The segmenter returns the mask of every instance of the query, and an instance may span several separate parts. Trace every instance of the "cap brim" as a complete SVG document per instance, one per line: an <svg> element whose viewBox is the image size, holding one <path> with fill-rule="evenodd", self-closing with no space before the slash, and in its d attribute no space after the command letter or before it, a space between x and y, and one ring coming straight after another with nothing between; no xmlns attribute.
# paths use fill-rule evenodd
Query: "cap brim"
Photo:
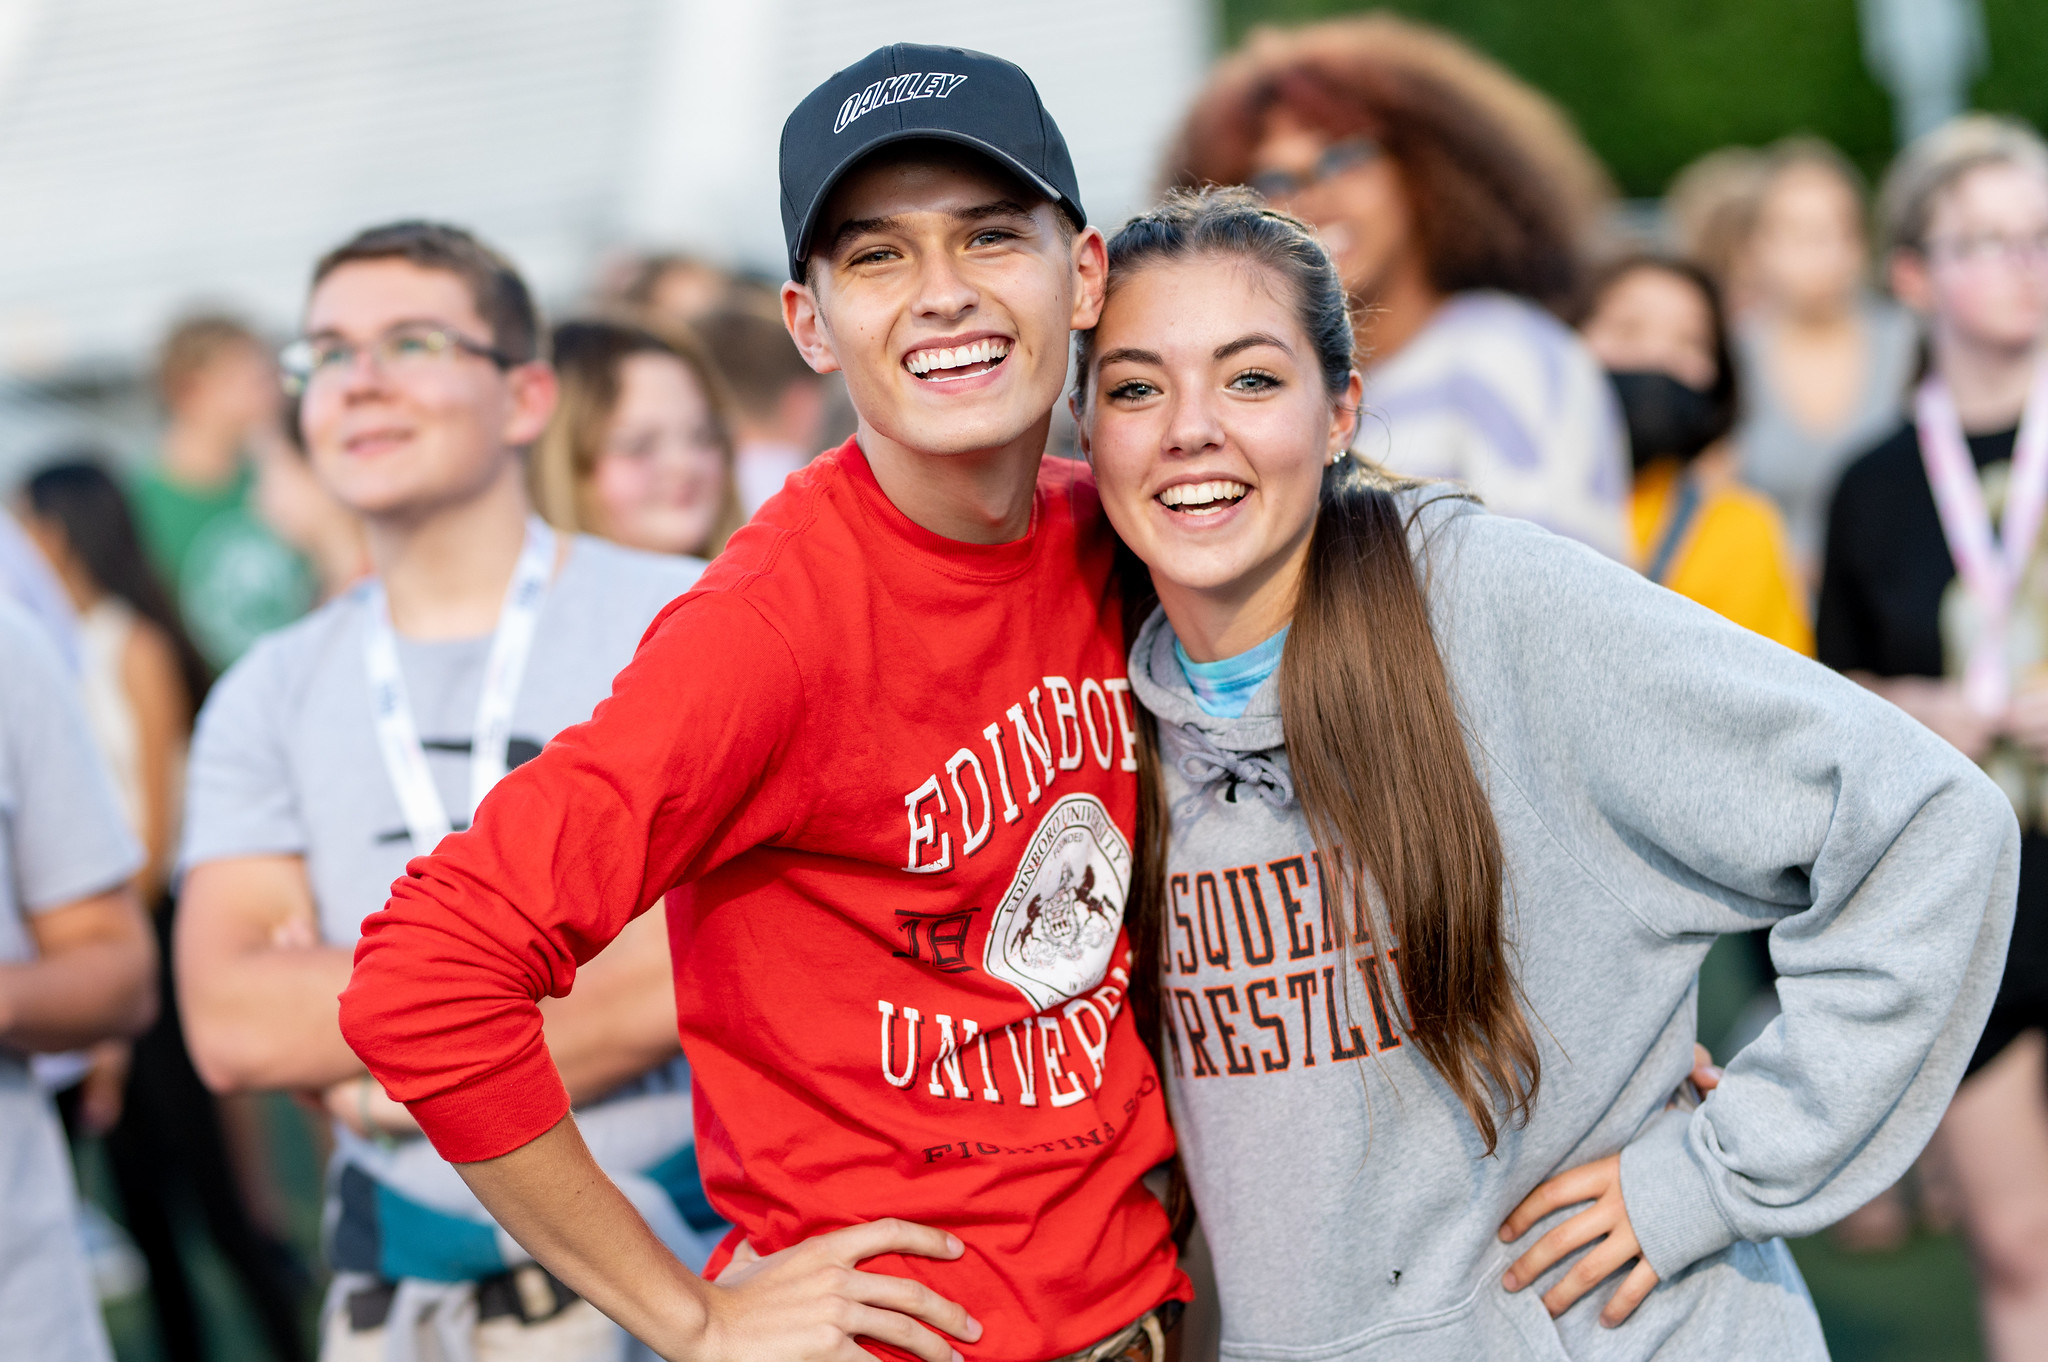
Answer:
<svg viewBox="0 0 2048 1362"><path fill-rule="evenodd" d="M862 145L833 167L801 214L797 236L802 251L790 256L791 279L801 280L803 261L808 258L818 215L838 181L856 165L884 147L907 141L946 141L982 153L1023 180L1072 217L1078 226L1086 225L1083 210L1042 177L1011 154L979 138L947 130L918 128L894 131Z"/></svg>

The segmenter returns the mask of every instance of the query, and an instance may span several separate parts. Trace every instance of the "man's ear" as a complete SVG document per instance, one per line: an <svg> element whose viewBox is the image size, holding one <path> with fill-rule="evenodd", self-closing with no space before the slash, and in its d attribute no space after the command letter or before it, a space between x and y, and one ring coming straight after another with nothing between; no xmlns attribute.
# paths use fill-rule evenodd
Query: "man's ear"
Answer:
<svg viewBox="0 0 2048 1362"><path fill-rule="evenodd" d="M1888 280L1892 293L1907 308L1924 316L1933 313L1935 304L1933 286L1926 256L1922 251L1908 248L1893 250L1888 263Z"/></svg>
<svg viewBox="0 0 2048 1362"><path fill-rule="evenodd" d="M1093 226L1085 226L1076 233L1072 246L1072 261L1076 286L1074 307L1069 330L1091 330L1099 321L1105 299L1107 270L1106 243L1101 232Z"/></svg>
<svg viewBox="0 0 2048 1362"><path fill-rule="evenodd" d="M545 430L557 403L559 392L557 375L551 365L537 360L511 368L507 374L512 400L504 431L505 444L515 448L522 448L536 442Z"/></svg>
<svg viewBox="0 0 2048 1362"><path fill-rule="evenodd" d="M780 297L786 327L800 353L810 367L819 374L831 373L842 368L830 343L829 330L820 313L815 292L810 284L788 281L783 284Z"/></svg>

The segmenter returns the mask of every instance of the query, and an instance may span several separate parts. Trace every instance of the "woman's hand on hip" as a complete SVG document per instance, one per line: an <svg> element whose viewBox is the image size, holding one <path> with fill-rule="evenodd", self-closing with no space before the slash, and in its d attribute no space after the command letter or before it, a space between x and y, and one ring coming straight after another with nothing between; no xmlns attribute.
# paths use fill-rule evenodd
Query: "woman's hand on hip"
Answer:
<svg viewBox="0 0 2048 1362"><path fill-rule="evenodd" d="M1601 1324L1612 1328L1626 1320L1660 1280L1655 1270L1643 1258L1623 1201L1618 1154L1558 1174L1537 1187L1515 1209L1499 1232L1503 1243L1519 1239L1539 1220L1568 1205L1591 1203L1547 1233L1510 1266L1502 1281L1506 1290L1517 1291L1530 1284L1561 1259L1587 1245L1594 1245L1541 1300L1554 1319L1601 1282L1631 1263L1635 1264L1600 1313Z"/></svg>

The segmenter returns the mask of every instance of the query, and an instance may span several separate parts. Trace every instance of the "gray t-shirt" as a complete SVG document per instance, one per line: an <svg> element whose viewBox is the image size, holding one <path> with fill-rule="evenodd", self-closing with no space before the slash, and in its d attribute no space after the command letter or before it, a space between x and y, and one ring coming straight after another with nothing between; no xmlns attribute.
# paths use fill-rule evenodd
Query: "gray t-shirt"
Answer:
<svg viewBox="0 0 2048 1362"><path fill-rule="evenodd" d="M382 907L408 859L433 849L414 846L377 742L365 658L367 595L357 589L260 641L220 679L199 717L190 756L182 867L246 856L293 854L304 856L325 942L352 946L366 916ZM558 732L588 718L660 609L691 586L704 565L700 560L652 555L578 536L545 601L513 712L507 756L510 767L531 758ZM444 806L457 829L467 826L471 736L491 638L398 643L399 663L422 747ZM642 1167L690 1141L687 1084L671 1076L578 1113L586 1138L609 1171ZM337 1127L338 1153L381 1184L439 1212L489 1223L457 1175L423 1140L371 1144Z"/></svg>
<svg viewBox="0 0 2048 1362"><path fill-rule="evenodd" d="M1918 353L1918 328L1911 315L1894 303L1871 297L1858 310L1867 345L1862 388L1838 428L1817 434L1800 423L1783 401L1774 377L1776 367L1768 332L1757 325L1741 327L1734 338L1747 409L1736 435L1743 479L1772 498L1784 516L1791 544L1804 562L1817 569L1824 549L1827 510L1836 484L1847 464L1892 430L1901 418Z"/></svg>
<svg viewBox="0 0 2048 1362"><path fill-rule="evenodd" d="M433 849L414 846L376 740L365 660L367 609L364 593L356 590L262 640L221 678L199 718L190 760L182 865L253 855L298 854L305 856L324 941L353 945L364 917L382 907L408 859ZM515 706L507 755L511 768L531 758L556 732L588 718L661 606L688 589L704 565L697 559L658 557L580 536L547 596ZM467 826L471 734L491 636L446 641L398 640L399 661L421 743L445 808L457 829Z"/></svg>
<svg viewBox="0 0 2048 1362"><path fill-rule="evenodd" d="M140 868L143 853L129 830L92 739L72 675L46 634L19 606L0 597L0 962L19 963L36 957L28 919L119 886ZM0 1049L0 1286L0 1330L9 1354L63 1362L100 1362L111 1357L76 1231L71 1171L54 1114L22 1054Z"/></svg>

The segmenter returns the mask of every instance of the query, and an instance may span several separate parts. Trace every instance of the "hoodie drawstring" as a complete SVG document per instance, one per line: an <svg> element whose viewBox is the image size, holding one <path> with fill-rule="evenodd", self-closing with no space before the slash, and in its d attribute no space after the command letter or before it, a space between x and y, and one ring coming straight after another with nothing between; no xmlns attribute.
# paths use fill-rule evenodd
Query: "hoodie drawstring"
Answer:
<svg viewBox="0 0 2048 1362"><path fill-rule="evenodd" d="M1229 781L1223 796L1226 802L1235 803L1239 786L1248 787L1275 809L1284 809L1295 800L1290 776L1286 770L1265 756L1230 753L1219 748L1200 729L1184 724L1181 729L1195 749L1182 756L1179 763L1180 772L1196 787L1206 787L1220 780Z"/></svg>

